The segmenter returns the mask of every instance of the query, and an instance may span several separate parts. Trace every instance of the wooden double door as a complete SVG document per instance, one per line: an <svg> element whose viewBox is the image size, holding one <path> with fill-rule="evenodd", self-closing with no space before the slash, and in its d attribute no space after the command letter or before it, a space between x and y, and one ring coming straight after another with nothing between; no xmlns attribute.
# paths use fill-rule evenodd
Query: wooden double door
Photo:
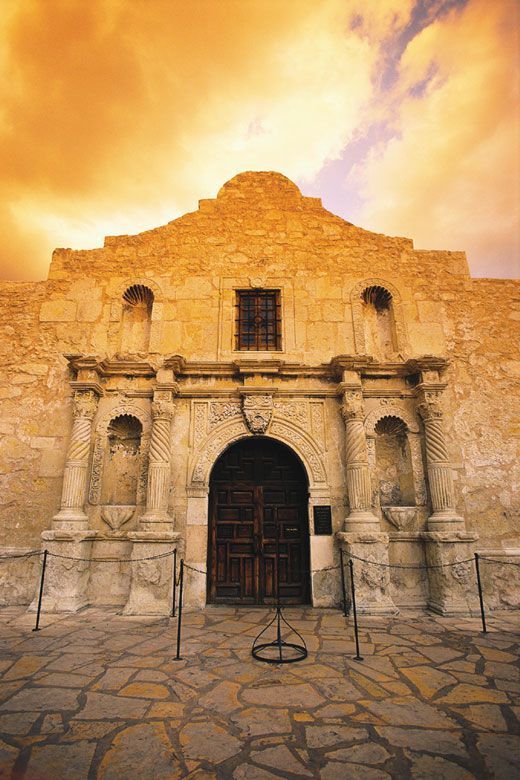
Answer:
<svg viewBox="0 0 520 780"><path fill-rule="evenodd" d="M284 444L268 439L255 437L235 444L221 456L213 468L210 486L210 511L208 601L214 603L253 604L268 604L276 602L278 594L281 602L294 604L309 603L310 590L308 509L308 488L305 472L299 460Z"/></svg>

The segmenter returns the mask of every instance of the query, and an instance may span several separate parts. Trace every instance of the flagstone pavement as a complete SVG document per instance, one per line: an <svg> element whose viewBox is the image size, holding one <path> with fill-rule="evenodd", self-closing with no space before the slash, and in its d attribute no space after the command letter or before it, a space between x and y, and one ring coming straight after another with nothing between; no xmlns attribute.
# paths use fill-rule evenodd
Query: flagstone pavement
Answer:
<svg viewBox="0 0 520 780"><path fill-rule="evenodd" d="M33 633L34 616L17 607L0 609L0 777L34 780L124 779L271 780L278 778L315 778L321 780L408 778L495 778L512 780L520 775L519 701L520 677L518 663L519 613L498 613L489 620L489 634L481 634L479 620L442 618L417 612L390 618L360 618L361 661L354 660L353 625L337 611L289 608L284 613L305 639L310 653L305 661L281 666L265 664L251 658L251 642L271 616L268 610L211 607L202 612L185 614L181 660L175 661L176 619L122 617L108 610L90 608L71 616L42 616L42 631Z"/></svg>

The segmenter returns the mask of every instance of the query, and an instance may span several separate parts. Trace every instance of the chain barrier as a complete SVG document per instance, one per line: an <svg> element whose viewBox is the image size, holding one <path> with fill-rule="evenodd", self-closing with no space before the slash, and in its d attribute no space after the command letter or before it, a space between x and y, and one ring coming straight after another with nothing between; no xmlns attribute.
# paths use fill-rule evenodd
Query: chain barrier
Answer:
<svg viewBox="0 0 520 780"><path fill-rule="evenodd" d="M202 574L207 574L207 570L204 570L191 566L184 562L184 568L188 569L195 572Z"/></svg>
<svg viewBox="0 0 520 780"><path fill-rule="evenodd" d="M449 567L458 565L462 563L474 562L474 558L465 559L443 564L421 565L403 565L380 562L359 557L351 553L347 553L347 556L352 559L365 563L388 568L392 568L416 570L425 570Z"/></svg>
<svg viewBox="0 0 520 780"><path fill-rule="evenodd" d="M30 551L26 553L20 554L4 555L0 555L0 560L18 559L31 557L34 556L39 555L43 552L40 550L33 550L35 551Z"/></svg>
<svg viewBox="0 0 520 780"><path fill-rule="evenodd" d="M69 560L74 560L84 562L103 562L118 563L122 562L127 563L131 563L149 560L154 560L167 557L174 554L176 550L172 550L167 552L152 556L137 558L84 558L64 555L48 551L48 555L52 557Z"/></svg>

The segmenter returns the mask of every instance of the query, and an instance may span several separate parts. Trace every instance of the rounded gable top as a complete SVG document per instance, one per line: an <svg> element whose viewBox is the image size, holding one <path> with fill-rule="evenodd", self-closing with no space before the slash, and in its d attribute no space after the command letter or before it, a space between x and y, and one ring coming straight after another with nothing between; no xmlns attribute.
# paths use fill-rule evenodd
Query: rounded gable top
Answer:
<svg viewBox="0 0 520 780"><path fill-rule="evenodd" d="M261 199L265 198L277 200L282 199L302 199L303 195L295 183L282 174L274 171L246 171L235 176L224 184L218 192L217 199Z"/></svg>

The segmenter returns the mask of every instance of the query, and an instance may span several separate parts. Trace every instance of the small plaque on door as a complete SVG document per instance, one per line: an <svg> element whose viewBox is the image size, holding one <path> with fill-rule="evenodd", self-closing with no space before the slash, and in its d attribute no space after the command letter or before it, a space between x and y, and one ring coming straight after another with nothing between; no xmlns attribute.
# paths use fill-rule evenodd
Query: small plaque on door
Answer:
<svg viewBox="0 0 520 780"><path fill-rule="evenodd" d="M331 506L321 505L313 506L314 524L314 531L315 535L332 535Z"/></svg>

